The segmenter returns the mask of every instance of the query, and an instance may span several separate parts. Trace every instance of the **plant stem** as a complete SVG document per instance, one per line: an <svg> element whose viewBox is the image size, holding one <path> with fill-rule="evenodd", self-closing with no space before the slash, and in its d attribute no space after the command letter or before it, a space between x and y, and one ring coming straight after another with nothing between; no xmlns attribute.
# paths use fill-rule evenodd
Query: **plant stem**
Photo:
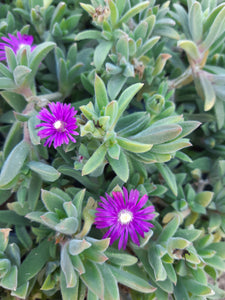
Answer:
<svg viewBox="0 0 225 300"><path fill-rule="evenodd" d="M170 81L169 82L169 87L170 89L174 89L179 88L188 84L192 82L193 80L192 69L189 67L188 67L185 72L178 77Z"/></svg>

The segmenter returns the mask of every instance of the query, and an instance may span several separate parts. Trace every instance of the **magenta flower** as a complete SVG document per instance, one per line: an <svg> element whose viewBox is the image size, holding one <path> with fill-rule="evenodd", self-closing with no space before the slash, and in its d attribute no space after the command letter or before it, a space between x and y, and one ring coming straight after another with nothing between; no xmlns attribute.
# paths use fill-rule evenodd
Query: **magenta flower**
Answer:
<svg viewBox="0 0 225 300"><path fill-rule="evenodd" d="M132 241L140 247L140 244L137 233L144 239L144 233L149 231L153 226L152 224L148 222L150 220L154 218L154 206L150 206L143 208L146 203L148 199L148 195L144 195L138 202L139 196L139 190L131 190L129 196L127 189L123 187L123 192L112 192L113 197L109 196L106 192L106 200L104 197L100 197L102 202L98 203L100 207L95 210L97 210L96 214L95 223L96 227L99 229L110 227L103 237L103 239L110 236L110 245L119 238L118 248L121 249L121 248L125 249L128 241L128 235L130 235Z"/></svg>
<svg viewBox="0 0 225 300"><path fill-rule="evenodd" d="M35 126L37 127L35 128L42 127L44 128L38 132L38 136L42 139L47 138L47 139L44 145L50 147L53 141L54 148L62 145L63 143L68 144L70 140L76 143L76 141L72 135L78 135L80 134L74 130L77 129L76 120L75 116L77 112L70 104L65 104L58 102L56 103L51 103L48 105L51 111L51 113L47 108L43 108L37 116L40 120L45 121Z"/></svg>
<svg viewBox="0 0 225 300"><path fill-rule="evenodd" d="M22 35L21 34L20 32L17 32L17 37L10 34L8 34L9 38L4 37L0 38L5 42L1 42L0 45L0 61L5 60L6 60L5 48L6 46L10 48L14 51L15 55L18 51L18 50L27 45L32 47L31 48L31 51L33 51L36 46L30 46L32 45L33 41L33 36L27 35L26 34Z"/></svg>

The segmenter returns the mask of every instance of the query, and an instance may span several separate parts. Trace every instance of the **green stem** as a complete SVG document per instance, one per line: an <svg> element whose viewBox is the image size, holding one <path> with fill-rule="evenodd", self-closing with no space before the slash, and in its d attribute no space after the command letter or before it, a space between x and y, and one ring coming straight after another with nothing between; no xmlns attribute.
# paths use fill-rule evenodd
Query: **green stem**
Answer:
<svg viewBox="0 0 225 300"><path fill-rule="evenodd" d="M170 81L169 82L169 87L170 89L174 89L179 88L188 84L192 82L193 80L192 69L189 67L188 67L185 72L178 77Z"/></svg>

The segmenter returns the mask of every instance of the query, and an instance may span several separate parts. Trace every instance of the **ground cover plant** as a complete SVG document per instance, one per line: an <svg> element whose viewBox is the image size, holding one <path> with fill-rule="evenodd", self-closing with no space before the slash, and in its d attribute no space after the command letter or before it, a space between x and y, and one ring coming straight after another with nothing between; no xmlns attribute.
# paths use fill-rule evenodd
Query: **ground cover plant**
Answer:
<svg viewBox="0 0 225 300"><path fill-rule="evenodd" d="M0 300L20 299L107 300L151 300L155 299L196 300L225 298L225 291L219 287L217 280L225 270L225 106L225 2L217 0L146 1L136 0L69 0L65 2L54 0L8 0L0 2L0 131L1 141L0 164Z"/></svg>

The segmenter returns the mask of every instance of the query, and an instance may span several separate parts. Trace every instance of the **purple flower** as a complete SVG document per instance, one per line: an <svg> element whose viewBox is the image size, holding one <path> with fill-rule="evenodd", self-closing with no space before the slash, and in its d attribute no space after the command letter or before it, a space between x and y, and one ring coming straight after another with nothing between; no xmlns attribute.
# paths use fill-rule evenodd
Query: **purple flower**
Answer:
<svg viewBox="0 0 225 300"><path fill-rule="evenodd" d="M32 47L31 48L31 51L33 51L36 46L30 46L32 45L33 41L33 36L27 35L26 34L22 35L21 34L20 32L17 32L17 37L10 34L8 34L9 38L4 37L0 38L5 42L1 42L0 45L0 61L5 60L6 60L5 48L6 46L10 48L14 51L15 55L18 51L18 50L27 45Z"/></svg>
<svg viewBox="0 0 225 300"><path fill-rule="evenodd" d="M76 141L72 135L78 135L80 134L74 130L77 129L76 120L75 116L77 112L70 104L65 104L59 102L55 103L51 103L48 105L51 111L43 107L38 116L36 117L45 122L36 125L36 127L43 127L43 129L38 132L38 136L42 139L47 138L47 139L44 145L50 147L53 141L54 148L62 145L63 143L68 144L70 139L75 143Z"/></svg>
<svg viewBox="0 0 225 300"><path fill-rule="evenodd" d="M139 196L139 190L131 190L129 196L127 189L123 187L123 192L112 192L113 197L109 196L106 192L106 200L104 197L100 197L102 202L100 202L96 212L95 225L99 229L110 227L103 237L103 239L110 236L110 245L119 238L118 248L121 249L121 248L125 249L128 241L128 235L130 235L132 241L140 247L140 244L137 233L144 239L144 232L148 232L153 225L147 221L154 218L154 206L150 206L143 208L146 203L148 199L148 195L144 195L138 202Z"/></svg>

